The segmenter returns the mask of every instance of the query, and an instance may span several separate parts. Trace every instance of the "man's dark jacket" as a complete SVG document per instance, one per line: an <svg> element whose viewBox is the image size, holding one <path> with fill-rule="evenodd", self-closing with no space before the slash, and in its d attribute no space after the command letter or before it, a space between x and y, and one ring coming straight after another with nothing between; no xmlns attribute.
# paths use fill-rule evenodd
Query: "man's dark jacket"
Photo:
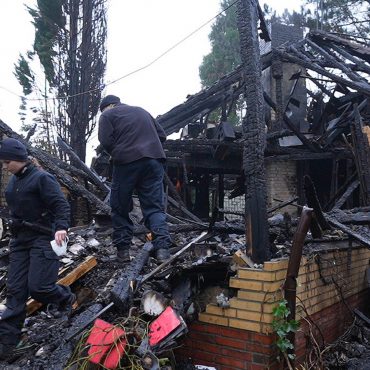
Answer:
<svg viewBox="0 0 370 370"><path fill-rule="evenodd" d="M21 220L42 225L54 230L68 230L70 219L70 207L62 192L59 184L53 176L47 172L36 168L35 166L30 164L18 174L12 176L5 191L6 200L12 217L16 220ZM45 239L50 241L54 238L54 234L46 235L28 228L23 228L17 232L16 238L12 240L12 245L23 243L37 239Z"/></svg>
<svg viewBox="0 0 370 370"><path fill-rule="evenodd" d="M136 161L142 158L166 159L161 143L167 139L163 129L149 113L142 108L119 103L115 107L108 109L101 114L99 122L99 141L112 157L114 164L124 164Z"/></svg>

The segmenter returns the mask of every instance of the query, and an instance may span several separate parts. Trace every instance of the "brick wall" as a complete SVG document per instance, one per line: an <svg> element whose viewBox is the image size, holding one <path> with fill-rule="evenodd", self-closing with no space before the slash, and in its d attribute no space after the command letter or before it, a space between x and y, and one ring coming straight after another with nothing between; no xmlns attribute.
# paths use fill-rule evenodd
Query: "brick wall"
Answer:
<svg viewBox="0 0 370 370"><path fill-rule="evenodd" d="M307 321L301 321L301 328L296 334L295 347L295 351L298 363L303 363L309 357L313 347L311 338L308 334L310 329L312 330L315 338L320 346L330 343L333 343L337 338L341 336L353 321L353 317L346 305L352 308L356 308L366 312L368 309L370 302L368 289L367 289L346 298L346 304L341 301L326 308L310 316L310 320L315 323L309 328Z"/></svg>
<svg viewBox="0 0 370 370"><path fill-rule="evenodd" d="M230 299L230 308L221 308L213 304L208 304L205 311L199 314L199 322L191 325L189 334L177 354L178 358L192 358L195 364L209 365L221 370L230 369L277 369L276 357L277 353L274 344L274 334L272 328L272 309L282 298L282 285L285 279L288 259L265 262L262 269L239 268L236 277L230 279L229 287L237 289L235 298ZM325 339L325 343L333 342L345 329L352 318L346 305L362 308L368 304L369 296L365 275L370 259L370 250L357 245L349 249L345 241L332 242L333 250L302 257L297 284L297 319L301 320L302 326L296 337L296 351L299 360L303 361L310 348L308 329L305 318L311 318L321 330L315 339L320 342L321 334ZM347 301L344 305L342 297Z"/></svg>
<svg viewBox="0 0 370 370"><path fill-rule="evenodd" d="M276 368L277 364L276 359L276 349L273 343L275 338L270 335L265 335L240 329L226 328L217 325L198 322L192 324L189 329L189 334L186 338L182 347L177 350L176 357L185 359L191 358L195 364L215 367L219 370L244 369L254 370L271 369Z"/></svg>
<svg viewBox="0 0 370 370"><path fill-rule="evenodd" d="M272 207L280 203L273 198L285 201L297 196L297 169L295 161L275 161L266 163L266 181L268 198L267 199L268 208ZM287 212L294 214L298 211L294 206L288 206L276 211L276 213Z"/></svg>

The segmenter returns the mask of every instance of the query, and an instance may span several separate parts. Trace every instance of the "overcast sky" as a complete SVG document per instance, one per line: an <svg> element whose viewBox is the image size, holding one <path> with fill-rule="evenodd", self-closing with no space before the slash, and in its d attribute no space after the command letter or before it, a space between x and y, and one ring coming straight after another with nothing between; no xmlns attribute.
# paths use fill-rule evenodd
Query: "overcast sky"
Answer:
<svg viewBox="0 0 370 370"><path fill-rule="evenodd" d="M220 0L108 0L108 59L106 81L111 81L146 65L200 26L215 16L220 10ZM130 104L142 106L155 116L162 114L186 100L187 94L193 94L200 90L198 70L203 58L210 50L208 35L211 30L209 24L148 68L107 87L106 93L120 96L122 100ZM22 91L17 81L13 75L14 65L20 53L30 49L34 38L34 29L24 4L31 6L35 5L35 0L12 0L0 5L1 56L0 61L0 118L15 130L19 131L18 108L21 100L10 92L21 95ZM301 0L264 0L273 8L282 13L285 8L298 10ZM90 144L96 147L96 139Z"/></svg>

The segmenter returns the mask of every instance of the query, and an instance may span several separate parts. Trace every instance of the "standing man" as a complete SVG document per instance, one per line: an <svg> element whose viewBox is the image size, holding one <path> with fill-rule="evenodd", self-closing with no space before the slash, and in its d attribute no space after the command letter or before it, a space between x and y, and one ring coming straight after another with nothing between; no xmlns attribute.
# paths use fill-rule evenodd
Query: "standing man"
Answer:
<svg viewBox="0 0 370 370"><path fill-rule="evenodd" d="M164 208L164 200L163 183L165 154L161 143L167 139L163 129L148 112L141 108L121 103L119 97L112 95L107 95L101 102L100 106L101 114L99 122L99 141L107 152L111 155L113 162L113 173L111 195L110 201L112 210L113 234L113 243L117 249L118 260L121 262L130 260L129 250L133 234L133 223L129 216L134 188L137 191L144 219L144 224L151 232L153 236L153 243L157 259L160 263L169 258L169 248L171 244Z"/></svg>
<svg viewBox="0 0 370 370"><path fill-rule="evenodd" d="M1 314L0 323L0 359L4 359L20 340L22 327L26 316L26 302L29 296L42 303L54 305L54 314L70 313L75 297L68 287L62 286L56 284L59 266L58 257L52 249L50 243L53 238L59 246L66 239L70 216L70 210L58 183L52 175L45 171L37 169L28 159L26 147L19 141L8 137L0 143L0 160L4 168L13 174L5 191L5 196L13 222L11 227L12 237L9 245L10 251L10 260L8 272L6 310ZM50 231L41 233L34 229L24 226L24 221L42 226Z"/></svg>

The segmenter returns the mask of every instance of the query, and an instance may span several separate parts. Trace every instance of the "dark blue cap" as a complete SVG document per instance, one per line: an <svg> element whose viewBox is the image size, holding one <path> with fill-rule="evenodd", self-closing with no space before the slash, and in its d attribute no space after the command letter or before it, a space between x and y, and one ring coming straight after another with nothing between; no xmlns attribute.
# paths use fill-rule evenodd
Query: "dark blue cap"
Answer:
<svg viewBox="0 0 370 370"><path fill-rule="evenodd" d="M103 98L100 104L100 111L103 111L108 105L112 104L116 104L120 103L120 98L114 95L107 95L107 96Z"/></svg>
<svg viewBox="0 0 370 370"><path fill-rule="evenodd" d="M26 147L19 141L15 139L11 138L7 138L0 142L0 160L2 160L21 161L19 162L27 161L28 157L28 155Z"/></svg>

